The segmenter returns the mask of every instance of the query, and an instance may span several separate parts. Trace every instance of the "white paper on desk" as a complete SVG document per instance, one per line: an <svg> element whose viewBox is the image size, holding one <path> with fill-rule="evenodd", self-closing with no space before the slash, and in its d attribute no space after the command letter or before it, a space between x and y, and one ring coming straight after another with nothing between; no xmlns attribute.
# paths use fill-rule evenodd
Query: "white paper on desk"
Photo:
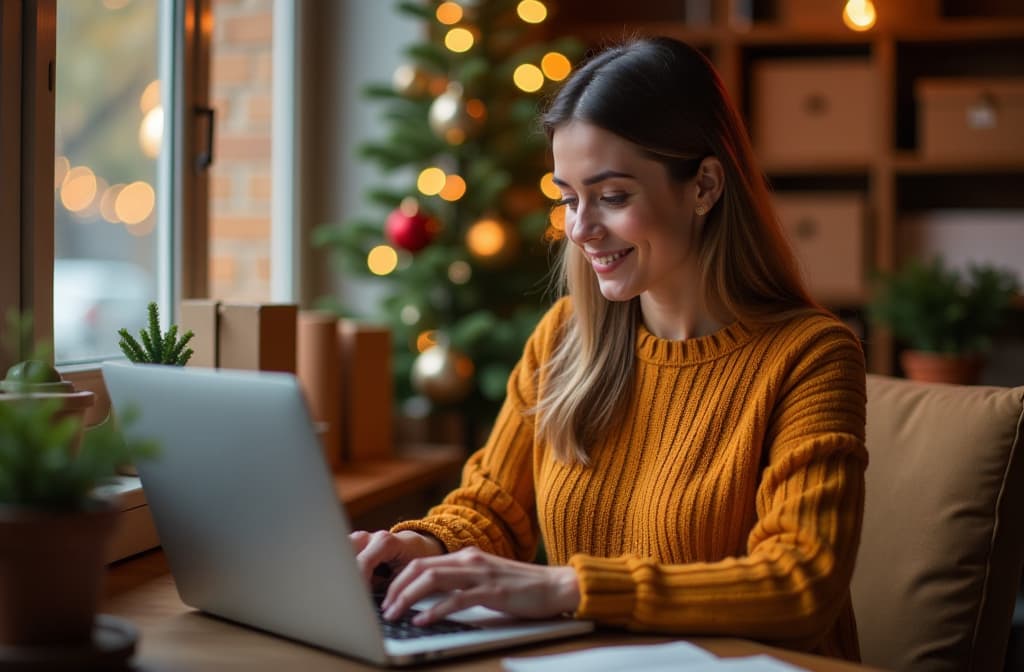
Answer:
<svg viewBox="0 0 1024 672"><path fill-rule="evenodd" d="M679 671L682 665L698 664L717 660L712 654L688 642L672 642L665 644L616 646L601 647L562 654L520 658L506 658L502 660L503 669L507 672L616 672L622 670L648 671L673 669Z"/></svg>
<svg viewBox="0 0 1024 672"><path fill-rule="evenodd" d="M805 672L799 668L766 655L761 655L739 658L721 659L689 642L673 642L665 644L602 647L563 654L523 658L506 658L501 661L506 672L740 672Z"/></svg>

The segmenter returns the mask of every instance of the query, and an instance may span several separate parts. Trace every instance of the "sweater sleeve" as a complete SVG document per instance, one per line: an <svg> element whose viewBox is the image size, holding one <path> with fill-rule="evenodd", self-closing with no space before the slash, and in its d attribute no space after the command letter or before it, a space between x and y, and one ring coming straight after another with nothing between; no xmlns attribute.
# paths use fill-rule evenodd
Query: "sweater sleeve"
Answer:
<svg viewBox="0 0 1024 672"><path fill-rule="evenodd" d="M533 469L535 421L528 411L536 405L539 371L553 349L556 338L569 312L568 299L561 299L544 317L528 340L522 357L510 375L506 397L486 444L468 459L462 474L461 484L422 519L402 522L392 528L393 532L411 530L428 533L437 538L449 553L471 545L493 554L526 561L533 560L539 540Z"/></svg>
<svg viewBox="0 0 1024 672"><path fill-rule="evenodd" d="M838 328L819 337L782 375L773 407L768 408L763 458L764 470L756 495L757 520L748 537L746 556L672 566L637 556L602 558L579 554L569 560L578 573L582 597L577 616L635 630L750 637L808 648L821 639L846 605L863 516L865 453L865 375L863 355L853 336Z"/></svg>

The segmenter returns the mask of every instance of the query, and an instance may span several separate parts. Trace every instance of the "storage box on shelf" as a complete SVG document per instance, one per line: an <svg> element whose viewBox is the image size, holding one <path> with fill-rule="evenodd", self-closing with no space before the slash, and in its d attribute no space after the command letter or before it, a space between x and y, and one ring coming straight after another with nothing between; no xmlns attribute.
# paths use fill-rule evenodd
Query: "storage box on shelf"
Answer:
<svg viewBox="0 0 1024 672"><path fill-rule="evenodd" d="M834 306L852 306L861 304L865 298L864 247L865 206L863 195L853 192L797 193L775 193L775 202L780 221L795 252L805 281L813 297L824 304Z"/></svg>
<svg viewBox="0 0 1024 672"><path fill-rule="evenodd" d="M918 137L921 156L926 159L976 159L1011 160L1024 158L1024 77L1014 78L923 78L917 80L915 90L918 108Z"/></svg>

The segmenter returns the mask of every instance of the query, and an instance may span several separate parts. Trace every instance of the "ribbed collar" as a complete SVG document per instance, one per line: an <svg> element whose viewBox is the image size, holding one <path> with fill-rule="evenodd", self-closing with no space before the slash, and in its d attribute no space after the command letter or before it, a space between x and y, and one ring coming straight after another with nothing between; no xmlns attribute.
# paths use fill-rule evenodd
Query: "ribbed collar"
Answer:
<svg viewBox="0 0 1024 672"><path fill-rule="evenodd" d="M751 340L754 332L738 320L709 335L683 340L662 339L652 334L641 321L637 330L637 356L642 360L653 363L679 366L697 364L715 359L735 350Z"/></svg>

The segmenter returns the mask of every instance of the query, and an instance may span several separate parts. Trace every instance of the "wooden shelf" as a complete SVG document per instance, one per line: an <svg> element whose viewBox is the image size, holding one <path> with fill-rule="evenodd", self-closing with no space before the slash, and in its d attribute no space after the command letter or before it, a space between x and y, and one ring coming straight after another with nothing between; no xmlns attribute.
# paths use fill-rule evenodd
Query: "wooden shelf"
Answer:
<svg viewBox="0 0 1024 672"><path fill-rule="evenodd" d="M1024 156L1013 159L929 159L912 152L898 152L893 155L892 162L893 169L899 174L939 174L943 175L954 174L1017 173L1024 173Z"/></svg>
<svg viewBox="0 0 1024 672"><path fill-rule="evenodd" d="M845 176L854 175L865 175L872 169L869 161L852 161L817 160L813 161L790 162L784 161L761 161L761 169L770 176L800 176L839 175Z"/></svg>
<svg viewBox="0 0 1024 672"><path fill-rule="evenodd" d="M456 446L439 444L420 444L402 448L401 454L393 458L344 465L334 478L336 491L351 517L359 516L385 504L392 502L432 484L457 476L466 457L462 449Z"/></svg>

